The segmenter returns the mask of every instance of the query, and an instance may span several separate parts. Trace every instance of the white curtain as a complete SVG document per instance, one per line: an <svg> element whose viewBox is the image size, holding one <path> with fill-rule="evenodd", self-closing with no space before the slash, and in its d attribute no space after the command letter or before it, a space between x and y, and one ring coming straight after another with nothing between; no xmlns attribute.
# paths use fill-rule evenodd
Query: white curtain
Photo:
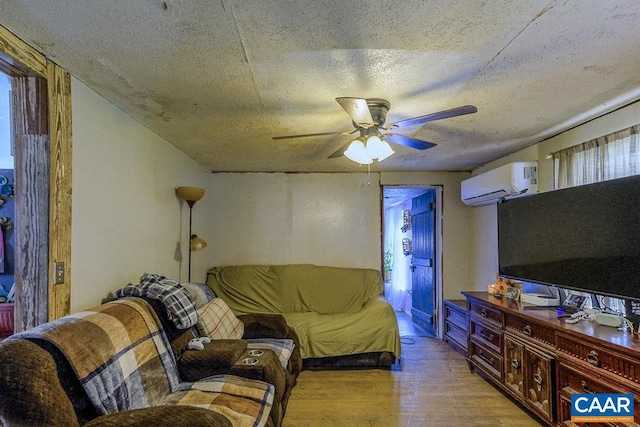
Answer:
<svg viewBox="0 0 640 427"><path fill-rule="evenodd" d="M640 128L640 124L554 153L555 181L556 189L578 186L627 176L640 174L640 143L638 135ZM610 297L603 297L600 301L600 305L624 314L625 309L621 300Z"/></svg>
<svg viewBox="0 0 640 427"><path fill-rule="evenodd" d="M640 143L638 135L640 128L640 124L631 127L554 153L556 188L564 188L633 175L640 174Z"/></svg>
<svg viewBox="0 0 640 427"><path fill-rule="evenodd" d="M410 257L403 254L402 238L411 238L411 230L404 233L400 230L403 224L402 219L403 205L398 205L385 209L385 218L384 231L384 252L390 251L393 255L393 264L392 268L391 279L386 285L386 298L396 311L409 311L411 307L405 307L405 300L407 293L411 288L411 279L409 267L410 261Z"/></svg>

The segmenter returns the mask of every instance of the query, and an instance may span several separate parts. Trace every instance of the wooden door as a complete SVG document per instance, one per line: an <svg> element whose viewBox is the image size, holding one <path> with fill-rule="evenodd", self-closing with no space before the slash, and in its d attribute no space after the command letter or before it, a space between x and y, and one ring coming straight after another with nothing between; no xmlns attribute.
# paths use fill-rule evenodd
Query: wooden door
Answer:
<svg viewBox="0 0 640 427"><path fill-rule="evenodd" d="M413 249L411 261L412 279L412 320L433 335L437 334L436 309L435 250L435 190L429 190L425 193L412 199L412 237Z"/></svg>
<svg viewBox="0 0 640 427"><path fill-rule="evenodd" d="M553 383L553 362L554 360L552 356L537 352L525 345L523 356L524 370L524 386L526 390L525 397L528 404L545 419L549 421L553 420L553 406L554 402Z"/></svg>
<svg viewBox="0 0 640 427"><path fill-rule="evenodd" d="M523 382L523 345L509 336L505 336L505 349L504 360L505 384L515 393L521 397L524 397Z"/></svg>

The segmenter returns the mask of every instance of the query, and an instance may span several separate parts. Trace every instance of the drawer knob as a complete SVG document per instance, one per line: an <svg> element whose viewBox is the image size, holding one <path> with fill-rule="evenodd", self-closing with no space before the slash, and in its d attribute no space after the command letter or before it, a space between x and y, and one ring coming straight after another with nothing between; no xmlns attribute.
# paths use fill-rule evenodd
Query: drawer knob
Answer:
<svg viewBox="0 0 640 427"><path fill-rule="evenodd" d="M597 351L593 350L587 354L586 358L587 362L594 366L598 367L600 364L599 357Z"/></svg>
<svg viewBox="0 0 640 427"><path fill-rule="evenodd" d="M489 364L493 366L495 361L493 357L488 357L481 351L479 351L478 354L479 357Z"/></svg>
<svg viewBox="0 0 640 427"><path fill-rule="evenodd" d="M480 312L481 316L486 318L488 315L488 313L486 309L484 307Z"/></svg>
<svg viewBox="0 0 640 427"><path fill-rule="evenodd" d="M511 360L511 365L515 370L519 369L520 364L519 360L518 360L514 358L514 359Z"/></svg>
<svg viewBox="0 0 640 427"><path fill-rule="evenodd" d="M480 335L489 341L493 341L495 337L493 333L492 333L487 334L484 330L482 331L480 331Z"/></svg>
<svg viewBox="0 0 640 427"><path fill-rule="evenodd" d="M523 327L523 331L525 335L530 336L532 335L532 330L530 325L526 325Z"/></svg>
<svg viewBox="0 0 640 427"><path fill-rule="evenodd" d="M586 393L591 393L589 394L595 393L589 389L588 383L584 380L581 381L581 386L582 390Z"/></svg>

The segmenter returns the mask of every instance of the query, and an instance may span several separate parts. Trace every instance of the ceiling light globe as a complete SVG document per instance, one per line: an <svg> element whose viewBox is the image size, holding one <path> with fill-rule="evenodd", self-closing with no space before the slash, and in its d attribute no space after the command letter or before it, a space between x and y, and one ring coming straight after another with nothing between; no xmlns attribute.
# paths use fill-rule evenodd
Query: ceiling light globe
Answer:
<svg viewBox="0 0 640 427"><path fill-rule="evenodd" d="M368 153L364 143L360 140L357 139L352 142L348 148L344 153L345 157L349 158L351 160L361 164L371 164L373 160Z"/></svg>
<svg viewBox="0 0 640 427"><path fill-rule="evenodd" d="M366 149L370 157L374 159L378 159L378 161L382 161L394 153L394 151L386 141L384 141L374 134L373 136L368 137L366 145Z"/></svg>

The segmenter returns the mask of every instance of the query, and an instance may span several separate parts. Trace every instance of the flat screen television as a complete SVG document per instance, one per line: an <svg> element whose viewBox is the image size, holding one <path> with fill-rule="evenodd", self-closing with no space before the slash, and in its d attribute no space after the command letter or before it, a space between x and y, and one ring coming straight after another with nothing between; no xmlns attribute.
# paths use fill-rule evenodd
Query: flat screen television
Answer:
<svg viewBox="0 0 640 427"><path fill-rule="evenodd" d="M640 175L542 193L504 201L497 206L499 269L500 276L517 280L633 300L640 300Z"/></svg>

